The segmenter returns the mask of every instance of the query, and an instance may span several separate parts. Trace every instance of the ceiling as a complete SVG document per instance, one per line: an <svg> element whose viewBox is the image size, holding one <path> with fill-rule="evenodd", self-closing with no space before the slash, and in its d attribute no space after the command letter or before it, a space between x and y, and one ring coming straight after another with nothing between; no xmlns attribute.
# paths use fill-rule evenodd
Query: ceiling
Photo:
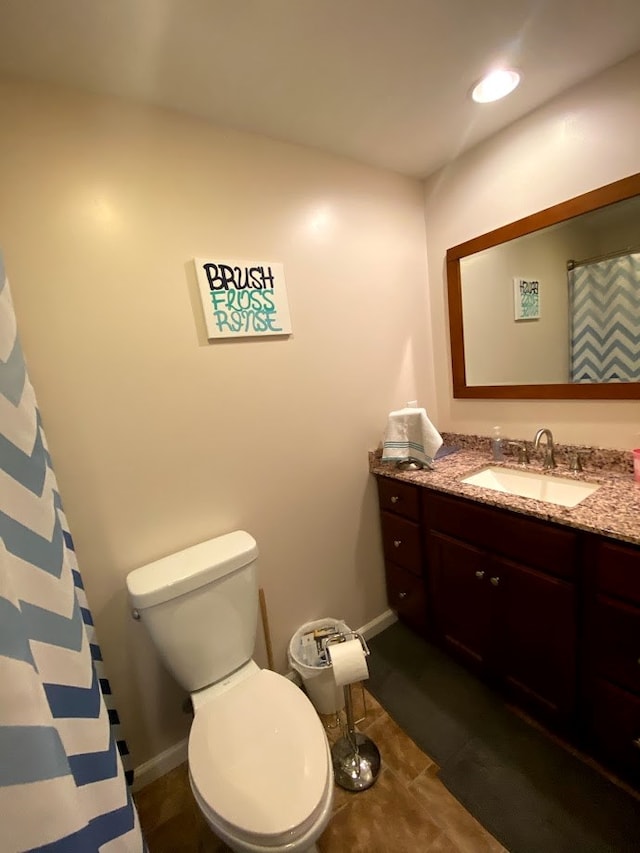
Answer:
<svg viewBox="0 0 640 853"><path fill-rule="evenodd" d="M413 176L426 176L465 150L575 84L640 51L640 0L305 0L0 0L0 72L126 97L190 113L223 125L311 146ZM513 63L524 75L520 88L503 102L475 105L468 96L471 85L497 62Z"/></svg>

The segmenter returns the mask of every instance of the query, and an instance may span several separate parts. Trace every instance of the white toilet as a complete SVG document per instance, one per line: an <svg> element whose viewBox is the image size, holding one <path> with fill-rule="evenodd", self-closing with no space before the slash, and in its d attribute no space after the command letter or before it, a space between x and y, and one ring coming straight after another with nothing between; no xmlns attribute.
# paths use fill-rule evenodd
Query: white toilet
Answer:
<svg viewBox="0 0 640 853"><path fill-rule="evenodd" d="M169 671L191 695L195 715L189 738L188 755L191 789L210 827L232 850L253 853L316 851L315 842L330 820L333 796L333 774L328 742L318 715L304 693L285 677L261 668L252 660L258 617L257 545L252 536L241 530L193 546L135 570L127 576L127 588L136 614L146 626L157 649Z"/></svg>

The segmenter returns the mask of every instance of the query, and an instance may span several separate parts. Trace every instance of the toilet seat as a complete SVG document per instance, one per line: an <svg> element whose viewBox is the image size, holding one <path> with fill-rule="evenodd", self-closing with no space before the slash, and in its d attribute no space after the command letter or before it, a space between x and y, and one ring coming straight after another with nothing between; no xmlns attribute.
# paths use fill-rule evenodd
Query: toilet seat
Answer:
<svg viewBox="0 0 640 853"><path fill-rule="evenodd" d="M291 681L268 670L258 670L231 689L214 696L197 710L189 737L189 766L191 782L196 797L211 823L237 839L261 847L275 847L292 843L309 831L326 809L332 792L329 749L323 727L311 703Z"/></svg>

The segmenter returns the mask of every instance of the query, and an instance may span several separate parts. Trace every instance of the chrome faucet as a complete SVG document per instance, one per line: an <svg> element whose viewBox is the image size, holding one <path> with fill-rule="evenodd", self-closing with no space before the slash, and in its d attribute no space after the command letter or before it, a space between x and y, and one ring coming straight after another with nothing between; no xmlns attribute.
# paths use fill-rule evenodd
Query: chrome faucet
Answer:
<svg viewBox="0 0 640 853"><path fill-rule="evenodd" d="M553 438L551 431L547 428L541 428L536 433L534 439L534 449L538 451L541 439L546 436L546 441L543 458L543 469L551 469L556 467Z"/></svg>

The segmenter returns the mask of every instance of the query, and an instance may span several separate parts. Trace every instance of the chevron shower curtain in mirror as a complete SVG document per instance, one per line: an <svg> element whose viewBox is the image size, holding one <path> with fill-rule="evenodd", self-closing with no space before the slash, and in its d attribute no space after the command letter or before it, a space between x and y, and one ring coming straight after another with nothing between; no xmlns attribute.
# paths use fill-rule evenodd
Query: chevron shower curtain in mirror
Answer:
<svg viewBox="0 0 640 853"><path fill-rule="evenodd" d="M0 255L0 850L4 853L35 850L50 853L135 853L145 849L121 757L128 751L119 736L117 712L108 705L109 684L101 670L101 658L45 440L36 401L21 352L9 289Z"/></svg>
<svg viewBox="0 0 640 853"><path fill-rule="evenodd" d="M579 265L568 272L569 282L571 328L570 381L579 383L600 382L640 382L640 252L606 260Z"/></svg>

